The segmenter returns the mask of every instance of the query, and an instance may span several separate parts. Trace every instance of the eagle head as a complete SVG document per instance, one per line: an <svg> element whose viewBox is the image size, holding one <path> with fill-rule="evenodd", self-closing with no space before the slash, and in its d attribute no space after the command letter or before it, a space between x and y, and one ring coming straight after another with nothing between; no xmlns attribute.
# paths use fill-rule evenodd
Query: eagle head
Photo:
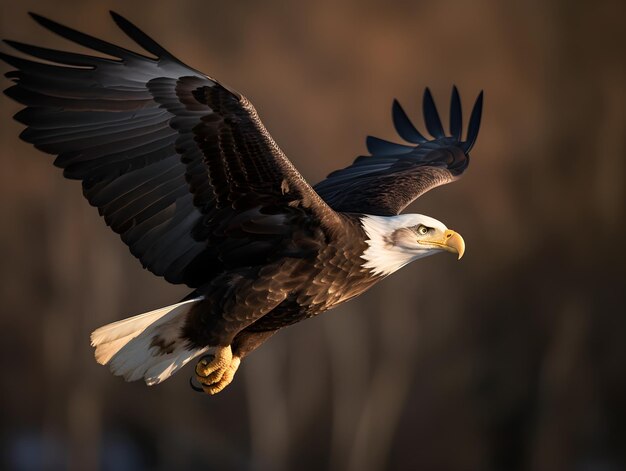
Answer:
<svg viewBox="0 0 626 471"><path fill-rule="evenodd" d="M463 238L456 232L447 228L444 224L433 218L418 214L405 214L396 216L380 216L364 215L361 219L362 226L365 232L367 247L361 256L366 262L362 265L376 275L388 275L414 260L445 251L457 254L459 259L464 255L465 245Z"/></svg>

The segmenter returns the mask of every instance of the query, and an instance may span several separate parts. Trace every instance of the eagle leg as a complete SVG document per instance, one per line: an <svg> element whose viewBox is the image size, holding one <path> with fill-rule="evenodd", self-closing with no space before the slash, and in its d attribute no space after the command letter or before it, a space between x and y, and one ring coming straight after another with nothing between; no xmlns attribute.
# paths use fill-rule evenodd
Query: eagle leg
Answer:
<svg viewBox="0 0 626 471"><path fill-rule="evenodd" d="M197 364L195 369L196 379L205 393L212 395L216 394L226 387L231 382L240 363L240 358L232 355L232 351L230 346L218 347L213 354L202 357Z"/></svg>

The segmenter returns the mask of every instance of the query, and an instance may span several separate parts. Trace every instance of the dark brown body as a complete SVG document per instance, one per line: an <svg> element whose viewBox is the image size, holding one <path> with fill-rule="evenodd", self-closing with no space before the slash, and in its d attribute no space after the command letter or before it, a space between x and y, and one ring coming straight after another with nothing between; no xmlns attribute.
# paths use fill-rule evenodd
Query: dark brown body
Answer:
<svg viewBox="0 0 626 471"><path fill-rule="evenodd" d="M243 357L280 329L326 311L362 293L382 278L362 266L365 262L361 257L367 245L358 215L343 214L344 223L341 227L341 232L333 235L331 240L318 240L320 249L302 258L286 257L268 265L249 267L222 273L206 286L197 290L197 294L202 294L207 298L194 306L188 320L184 333L194 347L232 345L234 355Z"/></svg>

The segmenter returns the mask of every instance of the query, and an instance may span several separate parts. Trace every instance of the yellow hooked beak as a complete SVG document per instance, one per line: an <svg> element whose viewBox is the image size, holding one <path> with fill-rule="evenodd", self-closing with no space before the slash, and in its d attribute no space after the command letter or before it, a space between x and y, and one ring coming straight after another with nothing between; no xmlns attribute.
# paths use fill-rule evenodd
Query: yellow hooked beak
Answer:
<svg viewBox="0 0 626 471"><path fill-rule="evenodd" d="M442 239L438 237L430 240L422 240L418 242L422 244L435 246L449 252L458 254L458 259L461 259L465 251L465 243L460 234L452 230L446 230Z"/></svg>

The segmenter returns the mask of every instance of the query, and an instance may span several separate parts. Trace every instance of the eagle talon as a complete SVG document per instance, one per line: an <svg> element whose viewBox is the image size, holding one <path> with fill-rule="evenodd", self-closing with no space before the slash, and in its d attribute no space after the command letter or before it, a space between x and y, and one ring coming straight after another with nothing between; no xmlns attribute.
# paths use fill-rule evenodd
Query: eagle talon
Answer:
<svg viewBox="0 0 626 471"><path fill-rule="evenodd" d="M222 390L231 383L242 359L236 356L232 356L232 352L229 346L218 349L214 355L208 355L200 359L196 366L196 373L195 380L201 385L201 390L210 395L216 394ZM198 390L194 384L190 383L194 390Z"/></svg>
<svg viewBox="0 0 626 471"><path fill-rule="evenodd" d="M194 385L194 381L196 381L194 377L190 377L189 380L189 384L192 389L193 390L197 392L204 392L204 390L201 385L199 386L198 387L195 383Z"/></svg>
<svg viewBox="0 0 626 471"><path fill-rule="evenodd" d="M235 372L240 362L239 357L233 357L231 347L227 346L218 348L214 354L205 356L200 359L197 364L195 370L196 375L195 379L201 386L203 391L212 395L220 391L232 381Z"/></svg>

